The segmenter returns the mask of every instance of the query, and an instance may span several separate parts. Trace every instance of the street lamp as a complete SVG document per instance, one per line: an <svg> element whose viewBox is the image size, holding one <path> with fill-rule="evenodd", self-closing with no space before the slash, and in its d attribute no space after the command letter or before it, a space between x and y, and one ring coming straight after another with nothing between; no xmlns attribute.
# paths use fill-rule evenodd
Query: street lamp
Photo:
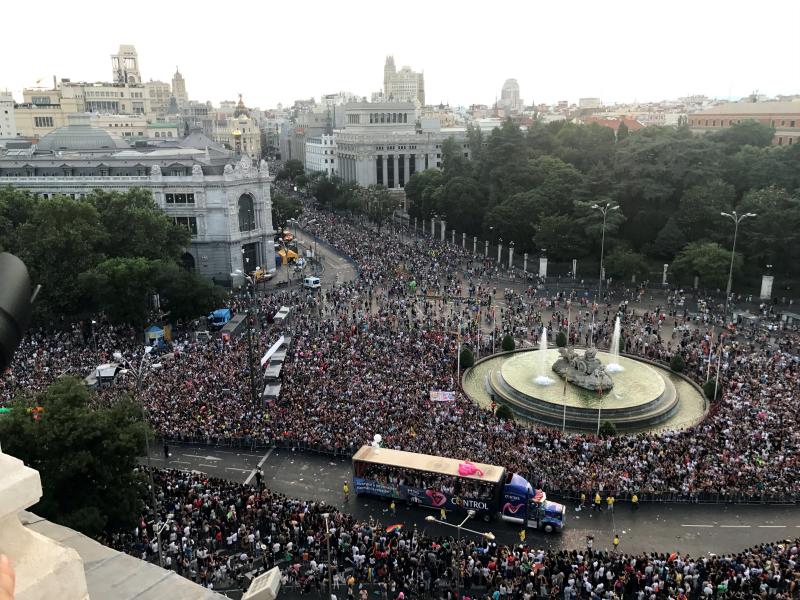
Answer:
<svg viewBox="0 0 800 600"><path fill-rule="evenodd" d="M607 212L619 209L619 205L612 205L611 203L607 203L603 206L594 204L590 207L601 211L603 215L602 236L601 245L600 272L597 302L600 303L603 274L604 244Z"/></svg>
<svg viewBox="0 0 800 600"><path fill-rule="evenodd" d="M458 539L457 548L460 552L461 534L462 530L478 535L490 541L495 540L495 535L491 532L482 532L462 527L466 522L476 514L476 510L469 510L465 518L460 524L456 525L437 519L432 514L425 517L426 522L431 523L435 523L458 529ZM454 564L454 569L456 576L456 600L459 600L461 596L460 591L461 584L460 577L460 564ZM454 551L453 556L453 562L455 563L456 554Z"/></svg>
<svg viewBox="0 0 800 600"><path fill-rule="evenodd" d="M144 352L137 368L118 351L113 352L113 358L118 362L127 366L127 371L132 372L136 380L135 399L139 404L142 414L143 420L149 483L154 514L154 528L157 538L159 566L164 567L161 541L161 533L164 527L159 527L160 523L155 523L155 519L160 519L158 507L158 501L155 492L149 437L149 422L145 405L141 397L141 387L145 373L145 359L151 354L153 346L144 346Z"/></svg>
<svg viewBox="0 0 800 600"><path fill-rule="evenodd" d="M325 522L326 532L327 558L328 565L327 574L328 588L329 598L333 597L332 596L332 567L330 545L329 513L323 513L323 517Z"/></svg>
<svg viewBox="0 0 800 600"><path fill-rule="evenodd" d="M734 223L735 227L734 232L733 245L731 255L731 259L726 291L725 308L724 319L727 319L728 303L732 287L732 275L734 263L736 242L738 233L738 226L744 219L758 216L754 213L746 213L739 216L736 211L732 211L731 213L721 212L720 215L731 219Z"/></svg>

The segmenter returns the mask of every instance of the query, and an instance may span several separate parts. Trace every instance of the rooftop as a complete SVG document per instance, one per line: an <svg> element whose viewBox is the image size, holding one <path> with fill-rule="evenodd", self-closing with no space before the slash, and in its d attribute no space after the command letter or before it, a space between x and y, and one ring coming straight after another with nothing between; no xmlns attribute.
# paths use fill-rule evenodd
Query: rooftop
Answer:
<svg viewBox="0 0 800 600"><path fill-rule="evenodd" d="M157 600L167 598L171 600L226 600L225 596L198 585L172 571L167 570L104 546L94 540L75 531L48 521L30 512L22 511L19 516L22 523L27 528L77 551L83 561L86 580L90 597L94 599L112 598L116 600Z"/></svg>
<svg viewBox="0 0 800 600"><path fill-rule="evenodd" d="M693 114L695 115L736 115L783 114L791 114L795 115L800 114L800 101L792 102L744 102L728 103L719 105Z"/></svg>

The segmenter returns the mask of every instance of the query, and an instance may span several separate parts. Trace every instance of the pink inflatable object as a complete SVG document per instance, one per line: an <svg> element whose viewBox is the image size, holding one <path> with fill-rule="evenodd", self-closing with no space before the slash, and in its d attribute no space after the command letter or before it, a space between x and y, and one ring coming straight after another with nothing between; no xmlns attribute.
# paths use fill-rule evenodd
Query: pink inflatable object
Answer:
<svg viewBox="0 0 800 600"><path fill-rule="evenodd" d="M467 476L476 475L483 478L484 473L472 463L468 461L466 461L459 464L458 472L462 476Z"/></svg>

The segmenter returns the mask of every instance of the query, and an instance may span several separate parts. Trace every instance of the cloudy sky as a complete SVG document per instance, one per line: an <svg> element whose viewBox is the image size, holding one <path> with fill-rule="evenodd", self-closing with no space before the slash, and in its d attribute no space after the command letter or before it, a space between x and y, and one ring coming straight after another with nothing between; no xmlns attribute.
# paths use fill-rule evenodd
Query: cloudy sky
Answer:
<svg viewBox="0 0 800 600"><path fill-rule="evenodd" d="M525 104L599 96L605 101L657 100L698 93L718 97L741 97L755 90L768 95L800 93L800 44L795 30L800 19L800 0L704 0L660 2L649 0L572 1L508 0L501 2L444 1L439 0L388 2L349 0L253 1L194 3L142 0L132 5L84 0L77 4L44 0L36 3L3 2L0 41L0 89L10 89L20 102L22 87L51 84L53 76L90 81L111 79L111 56L123 42L137 47L143 78L170 81L177 64L185 77L190 98L217 103L242 93L247 104L263 108L343 90L367 96L381 87L385 55L393 54L397 65L425 71L427 102L460 105L494 102L505 79L517 78Z"/></svg>

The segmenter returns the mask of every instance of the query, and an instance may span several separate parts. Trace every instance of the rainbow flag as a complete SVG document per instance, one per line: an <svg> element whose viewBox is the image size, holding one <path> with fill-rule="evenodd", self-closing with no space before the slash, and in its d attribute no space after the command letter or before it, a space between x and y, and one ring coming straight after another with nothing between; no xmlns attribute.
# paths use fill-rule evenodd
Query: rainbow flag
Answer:
<svg viewBox="0 0 800 600"><path fill-rule="evenodd" d="M400 532L399 531L403 529L403 524L397 523L399 524L394 524L387 527L386 528L386 533Z"/></svg>

